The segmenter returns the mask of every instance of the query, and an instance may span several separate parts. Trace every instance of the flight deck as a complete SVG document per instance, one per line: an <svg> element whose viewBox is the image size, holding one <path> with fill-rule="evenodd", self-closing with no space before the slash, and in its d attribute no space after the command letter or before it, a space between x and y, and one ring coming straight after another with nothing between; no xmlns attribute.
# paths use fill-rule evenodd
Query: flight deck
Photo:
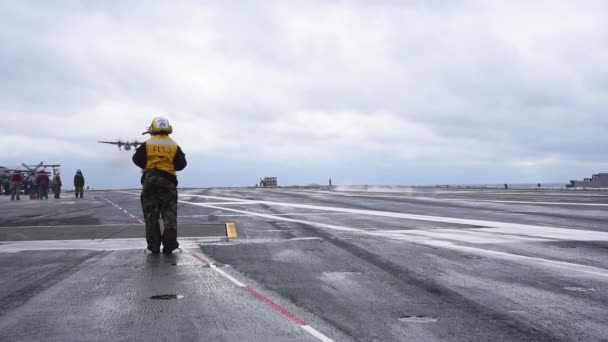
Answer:
<svg viewBox="0 0 608 342"><path fill-rule="evenodd" d="M608 191L520 190L413 187L382 191L279 188L213 188L180 190L178 212L178 240L182 249L171 255L144 253L146 245L138 190L89 191L82 200L66 192L61 199L13 201L2 195L0 202L0 340L23 341L478 341L608 341Z"/></svg>

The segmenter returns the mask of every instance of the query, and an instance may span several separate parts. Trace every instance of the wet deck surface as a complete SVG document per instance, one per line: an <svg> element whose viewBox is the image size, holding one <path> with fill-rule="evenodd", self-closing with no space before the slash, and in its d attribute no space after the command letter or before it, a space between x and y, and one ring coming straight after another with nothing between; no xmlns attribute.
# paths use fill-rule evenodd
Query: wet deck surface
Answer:
<svg viewBox="0 0 608 342"><path fill-rule="evenodd" d="M141 238L145 231L145 225L139 224L118 224L96 225L68 225L46 226L26 226L0 227L0 241L25 241L48 240L85 240L87 239L100 240L134 238ZM203 224L188 224L180 225L180 235L190 237L226 237L226 227L224 223L207 223Z"/></svg>
<svg viewBox="0 0 608 342"><path fill-rule="evenodd" d="M146 255L137 191L89 192L83 201L68 197L45 201L12 201L0 196L0 332L0 340L29 341L145 341L155 340L212 341L352 341L608 341L608 193L597 191L517 191L415 188L403 193L339 192L297 189L205 189L180 191L179 239L183 252L170 255ZM237 239L226 239L224 222L236 222ZM174 295L176 299L151 299L163 295Z"/></svg>

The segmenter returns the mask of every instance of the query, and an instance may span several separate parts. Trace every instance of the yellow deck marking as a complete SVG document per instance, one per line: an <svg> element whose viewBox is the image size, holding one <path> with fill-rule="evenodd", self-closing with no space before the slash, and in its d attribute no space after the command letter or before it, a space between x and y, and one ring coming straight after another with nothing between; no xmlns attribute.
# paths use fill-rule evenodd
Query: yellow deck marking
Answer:
<svg viewBox="0 0 608 342"><path fill-rule="evenodd" d="M226 228L226 233L228 238L237 238L237 234L236 225L234 222L229 222L225 224Z"/></svg>

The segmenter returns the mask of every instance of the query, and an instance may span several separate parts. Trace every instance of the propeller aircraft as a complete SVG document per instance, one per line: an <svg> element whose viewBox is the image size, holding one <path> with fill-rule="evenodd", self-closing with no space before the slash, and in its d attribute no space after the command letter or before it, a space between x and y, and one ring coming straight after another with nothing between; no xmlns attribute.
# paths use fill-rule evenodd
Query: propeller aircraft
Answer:
<svg viewBox="0 0 608 342"><path fill-rule="evenodd" d="M97 141L100 143L110 144L119 146L118 147L121 151L123 146L125 151L129 151L133 148L137 149L143 143L136 141L128 141L124 142L124 141L119 140L117 141Z"/></svg>

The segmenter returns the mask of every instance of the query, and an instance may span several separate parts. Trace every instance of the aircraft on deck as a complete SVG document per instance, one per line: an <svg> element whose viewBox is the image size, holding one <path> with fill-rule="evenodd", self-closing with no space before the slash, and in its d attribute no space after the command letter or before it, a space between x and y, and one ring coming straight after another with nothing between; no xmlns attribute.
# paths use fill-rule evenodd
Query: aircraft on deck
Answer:
<svg viewBox="0 0 608 342"><path fill-rule="evenodd" d="M17 171L23 173L25 180L33 175L37 175L42 170L46 171L46 168L52 168L52 172L51 175L56 173L60 171L61 164L46 164L43 162L36 164L32 164L30 165L23 163L19 166L5 167L7 166L0 166L0 173L11 173Z"/></svg>
<svg viewBox="0 0 608 342"><path fill-rule="evenodd" d="M60 170L58 169L62 166L58 164L44 164L44 162L40 162L39 164L35 165L28 165L24 163L21 164L23 168L21 168L21 169L23 173L27 173L28 178L42 170L46 170L47 167L52 168L52 174L54 174ZM22 169L25 168L25 170Z"/></svg>
<svg viewBox="0 0 608 342"><path fill-rule="evenodd" d="M33 174L37 172L41 169L52 168L53 171L57 170L62 166L59 164L46 164L43 162L36 164L27 164L23 163L18 166L0 166L0 171L14 171L18 169L23 172L29 173L29 175Z"/></svg>
<svg viewBox="0 0 608 342"><path fill-rule="evenodd" d="M143 143L136 141L129 142L129 141L124 142L120 140L116 141L97 141L100 143L110 144L117 145L120 151L124 145L124 150L126 151L130 151L132 147L136 149Z"/></svg>

